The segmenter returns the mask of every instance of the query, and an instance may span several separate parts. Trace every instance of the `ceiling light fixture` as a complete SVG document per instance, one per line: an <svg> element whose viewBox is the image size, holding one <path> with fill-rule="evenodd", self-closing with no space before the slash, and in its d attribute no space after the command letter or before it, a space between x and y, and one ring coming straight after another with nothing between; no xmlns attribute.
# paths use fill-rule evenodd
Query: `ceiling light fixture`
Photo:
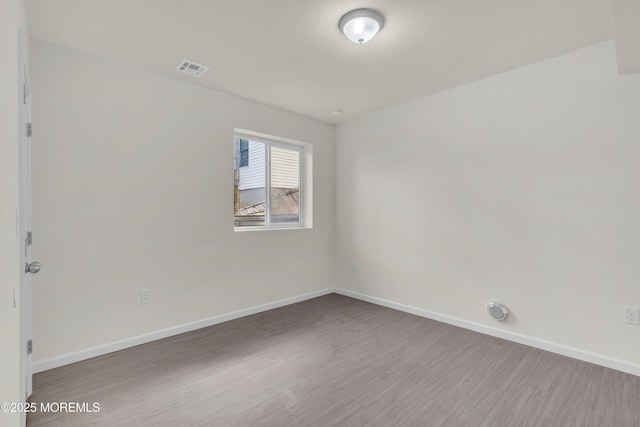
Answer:
<svg viewBox="0 0 640 427"><path fill-rule="evenodd" d="M355 43L364 44L371 40L384 26L384 20L381 14L371 9L362 8L351 11L342 16L339 22L339 28L349 40Z"/></svg>

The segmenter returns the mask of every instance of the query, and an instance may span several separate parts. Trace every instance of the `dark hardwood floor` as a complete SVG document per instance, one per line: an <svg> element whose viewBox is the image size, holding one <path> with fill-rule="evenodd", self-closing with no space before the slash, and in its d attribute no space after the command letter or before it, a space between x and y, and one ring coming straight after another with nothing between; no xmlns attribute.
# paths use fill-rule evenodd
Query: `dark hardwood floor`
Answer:
<svg viewBox="0 0 640 427"><path fill-rule="evenodd" d="M36 413L28 415L28 426L322 426L449 426L453 427L506 426L582 426L625 427L640 426L640 377L627 374L338 295L333 294L36 374L31 402L75 402L101 405L98 413Z"/></svg>

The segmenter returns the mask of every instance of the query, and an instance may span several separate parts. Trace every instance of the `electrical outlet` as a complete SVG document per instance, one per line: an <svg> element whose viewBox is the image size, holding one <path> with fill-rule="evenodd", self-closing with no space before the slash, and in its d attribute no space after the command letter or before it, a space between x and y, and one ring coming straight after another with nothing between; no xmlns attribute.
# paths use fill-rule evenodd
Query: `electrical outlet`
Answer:
<svg viewBox="0 0 640 427"><path fill-rule="evenodd" d="M357 262L352 262L351 267L351 271L354 272L354 273L359 271L359 266Z"/></svg>
<svg viewBox="0 0 640 427"><path fill-rule="evenodd" d="M623 313L624 315L624 323L635 325L640 325L640 309L636 308L624 307Z"/></svg>
<svg viewBox="0 0 640 427"><path fill-rule="evenodd" d="M151 302L151 290L149 289L144 289L140 290L140 303L143 304L147 304Z"/></svg>

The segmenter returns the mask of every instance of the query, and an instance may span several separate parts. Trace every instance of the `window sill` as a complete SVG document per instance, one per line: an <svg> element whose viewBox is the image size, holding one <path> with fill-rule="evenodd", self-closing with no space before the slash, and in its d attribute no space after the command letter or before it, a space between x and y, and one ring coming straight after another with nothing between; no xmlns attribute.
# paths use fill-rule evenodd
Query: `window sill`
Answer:
<svg viewBox="0 0 640 427"><path fill-rule="evenodd" d="M311 229L311 227L299 226L293 226L271 227L260 227L262 226L254 227L246 226L244 227L234 227L234 232L260 231L270 231L293 230L302 230Z"/></svg>

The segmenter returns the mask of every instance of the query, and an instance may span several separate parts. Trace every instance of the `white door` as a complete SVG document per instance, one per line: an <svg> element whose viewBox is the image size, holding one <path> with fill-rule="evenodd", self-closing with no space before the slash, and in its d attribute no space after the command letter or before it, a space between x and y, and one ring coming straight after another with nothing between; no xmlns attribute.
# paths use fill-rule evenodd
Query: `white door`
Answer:
<svg viewBox="0 0 640 427"><path fill-rule="evenodd" d="M21 393L25 400L32 394L31 328L31 275L39 270L39 263L32 262L31 255L32 242L31 225L31 98L29 82L29 74L27 65L25 32L21 30L19 35L20 93L20 118L19 163L20 172L19 183L19 224L21 259L20 307L21 311Z"/></svg>

